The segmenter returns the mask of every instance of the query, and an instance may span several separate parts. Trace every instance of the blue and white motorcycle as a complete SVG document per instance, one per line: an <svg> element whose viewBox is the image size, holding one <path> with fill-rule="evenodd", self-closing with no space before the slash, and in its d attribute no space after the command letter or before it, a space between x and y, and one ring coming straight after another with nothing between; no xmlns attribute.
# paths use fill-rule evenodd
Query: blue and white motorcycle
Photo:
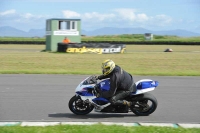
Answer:
<svg viewBox="0 0 200 133"><path fill-rule="evenodd" d="M69 108L74 114L79 115L85 115L89 113L94 109L96 112L111 113L127 113L132 111L135 115L142 116L147 116L154 112L156 110L157 106L157 99L148 91L153 91L158 85L158 81L154 81L150 79L145 79L137 81L134 85L137 89L135 90L138 90L127 97L123 100L130 101L133 103L131 107L126 106L128 105L124 105L118 106L120 105L114 105L110 104L109 100L102 97L95 97L98 92L98 90L104 91L108 91L110 88L110 81L109 79L105 79L101 81L97 82L96 78L93 76L89 76L91 77L88 77L80 83L77 87L75 91L76 95L71 98L68 104Z"/></svg>

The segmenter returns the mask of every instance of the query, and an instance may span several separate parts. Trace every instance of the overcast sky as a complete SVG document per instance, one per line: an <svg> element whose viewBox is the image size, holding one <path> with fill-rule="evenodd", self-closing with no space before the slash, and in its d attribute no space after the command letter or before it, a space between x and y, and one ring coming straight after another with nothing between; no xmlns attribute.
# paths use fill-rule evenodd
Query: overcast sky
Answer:
<svg viewBox="0 0 200 133"><path fill-rule="evenodd" d="M104 27L112 27L125 28L129 27L133 28L140 27L156 31L161 30L165 30L182 29L191 31L200 32L200 0L0 0L0 26L11 26L21 30L27 31L31 29L44 29L46 19L55 18L74 18L81 19L82 25L82 29L87 30L92 30Z"/></svg>

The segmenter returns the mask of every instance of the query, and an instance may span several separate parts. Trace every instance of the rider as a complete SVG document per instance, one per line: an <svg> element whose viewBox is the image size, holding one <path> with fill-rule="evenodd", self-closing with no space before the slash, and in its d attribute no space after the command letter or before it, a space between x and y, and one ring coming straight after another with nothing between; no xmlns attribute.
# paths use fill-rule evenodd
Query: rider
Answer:
<svg viewBox="0 0 200 133"><path fill-rule="evenodd" d="M98 97L100 96L109 99L110 103L114 105L128 105L129 107L133 104L132 103L122 99L124 98L131 94L131 93L136 91L135 87L134 86L134 81L131 75L125 71L120 67L113 62L112 60L108 59L102 63L102 71L103 75L97 76L96 78L100 80L107 78L110 78L110 90L108 91L101 92L96 96Z"/></svg>

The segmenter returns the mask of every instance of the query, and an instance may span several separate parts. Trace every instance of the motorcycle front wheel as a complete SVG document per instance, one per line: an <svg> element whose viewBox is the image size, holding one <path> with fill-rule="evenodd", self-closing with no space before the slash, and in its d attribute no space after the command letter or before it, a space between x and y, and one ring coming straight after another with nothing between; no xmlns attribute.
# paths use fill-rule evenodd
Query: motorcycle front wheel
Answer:
<svg viewBox="0 0 200 133"><path fill-rule="evenodd" d="M73 96L70 100L68 104L69 109L75 114L78 115L85 115L89 113L93 110L94 106L90 105L89 104L84 102L80 97L81 96Z"/></svg>
<svg viewBox="0 0 200 133"><path fill-rule="evenodd" d="M130 108L132 112L139 116L147 116L154 112L156 110L158 102L157 104L157 100L152 94L148 93L145 93L141 95L137 98L136 97L136 102L135 100L132 102L136 103L132 106Z"/></svg>

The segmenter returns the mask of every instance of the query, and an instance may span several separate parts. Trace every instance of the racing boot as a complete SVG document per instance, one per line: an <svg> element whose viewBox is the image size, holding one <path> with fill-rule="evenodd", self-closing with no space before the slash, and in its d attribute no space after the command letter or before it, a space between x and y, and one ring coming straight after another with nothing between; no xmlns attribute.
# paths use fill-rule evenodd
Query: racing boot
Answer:
<svg viewBox="0 0 200 133"><path fill-rule="evenodd" d="M124 100L123 99L123 104L128 106L128 107L132 106L132 102L131 102Z"/></svg>

